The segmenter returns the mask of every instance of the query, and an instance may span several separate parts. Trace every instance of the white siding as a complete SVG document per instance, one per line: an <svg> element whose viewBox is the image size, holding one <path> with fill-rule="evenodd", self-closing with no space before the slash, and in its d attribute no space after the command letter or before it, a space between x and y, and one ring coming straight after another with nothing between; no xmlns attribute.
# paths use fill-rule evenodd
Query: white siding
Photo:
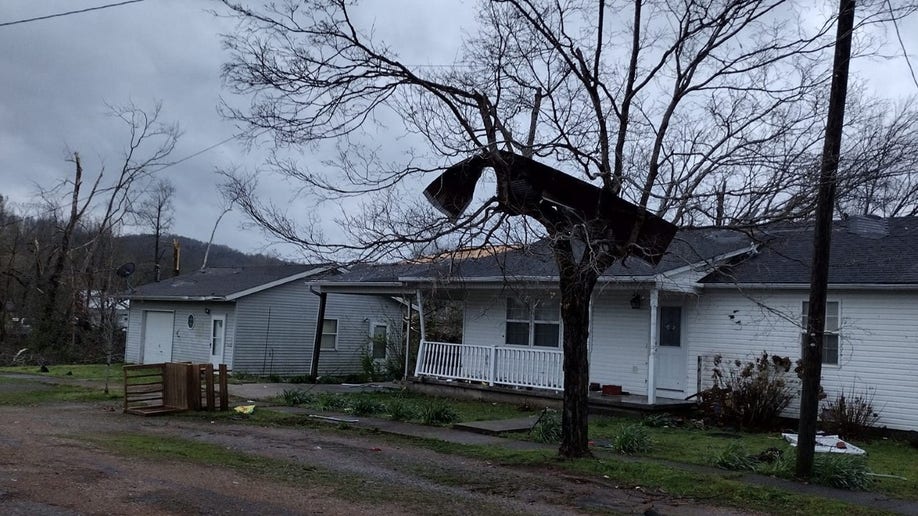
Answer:
<svg viewBox="0 0 918 516"><path fill-rule="evenodd" d="M225 361L230 365L234 343L233 335L235 322L233 303L167 302L140 301L133 300L129 313L125 355L125 363L141 363L142 352L143 311L148 310L174 311L172 361L177 362L185 362L206 363L210 361L211 335L211 315L226 315ZM188 315L194 315L194 328L188 328ZM210 315L204 310L210 310Z"/></svg>
<svg viewBox="0 0 918 516"><path fill-rule="evenodd" d="M463 318L463 329L462 333L463 343L488 346L505 345L506 319L506 306L508 293L500 290L487 291L476 290L468 292L464 303Z"/></svg>
<svg viewBox="0 0 918 516"><path fill-rule="evenodd" d="M823 386L830 400L842 390L875 388L874 406L880 413L880 424L891 428L913 430L918 429L918 294L905 292L868 292L835 290L829 292L829 301L839 301L841 314L841 331L839 365L824 365L823 370ZM690 327L689 346L689 364L695 364L698 356L708 357L715 354L746 359L756 356L763 351L789 357L795 361L800 358L800 312L808 294L803 290L794 292L756 291L743 293L710 289L695 302L695 307L685 324ZM695 366L689 368L689 385L695 386L698 379ZM788 409L787 416L796 416L796 404ZM705 373L701 379L704 386L710 385L710 379Z"/></svg>
<svg viewBox="0 0 918 516"><path fill-rule="evenodd" d="M636 394L645 394L646 390L649 341L649 306L645 301L640 309L631 309L630 302L633 292L609 291L599 291L594 295L591 331L590 366L590 381L605 384L621 385L623 390Z"/></svg>

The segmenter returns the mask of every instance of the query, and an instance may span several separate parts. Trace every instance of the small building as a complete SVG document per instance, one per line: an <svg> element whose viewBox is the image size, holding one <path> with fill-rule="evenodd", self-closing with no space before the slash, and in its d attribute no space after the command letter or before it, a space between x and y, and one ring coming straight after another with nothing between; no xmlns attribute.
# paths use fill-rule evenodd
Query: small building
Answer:
<svg viewBox="0 0 918 516"><path fill-rule="evenodd" d="M749 361L764 352L799 360L809 288L813 235L811 224L771 227L754 234L717 229L679 231L660 264L653 265L634 257L615 264L601 276L590 303L589 382L617 386L649 405L687 398L710 385L715 358ZM562 326L556 265L546 241L516 249L502 249L476 256L357 270L320 283L325 292L416 292L419 297L448 298L463 305L461 339L457 342L439 342L422 336L415 373L418 377L454 385L464 382L510 388L561 390L563 386ZM900 430L918 430L918 277L918 216L886 219L853 216L833 223L822 384L829 399L855 389L872 397L881 425ZM798 408L796 399L785 414L795 418Z"/></svg>
<svg viewBox="0 0 918 516"><path fill-rule="evenodd" d="M310 287L310 282L336 274L336 268L325 265L283 265L250 267L214 267L136 287L127 297L130 301L125 356L126 363L192 362L199 363L227 364L230 370L240 373L289 376L309 374L316 335L319 297ZM321 335L318 374L330 376L342 376L362 372L362 358L369 353L377 359L385 358L385 347L372 346L373 341L400 342L403 306L393 298L344 295L327 296Z"/></svg>

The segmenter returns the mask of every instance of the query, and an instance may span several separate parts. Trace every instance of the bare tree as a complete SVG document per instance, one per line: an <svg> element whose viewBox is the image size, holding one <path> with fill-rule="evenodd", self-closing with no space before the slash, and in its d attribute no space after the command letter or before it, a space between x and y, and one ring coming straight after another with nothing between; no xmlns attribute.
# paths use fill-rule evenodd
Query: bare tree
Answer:
<svg viewBox="0 0 918 516"><path fill-rule="evenodd" d="M270 161L278 172L300 183L312 200L333 199L341 208L342 238L328 238L314 212L302 225L283 208L259 198L250 178L237 178L233 185L243 210L270 234L323 258L378 259L446 240L451 245L486 244L501 235L549 237L560 276L565 371L562 456L588 455L586 429L588 301L599 276L614 263L632 253L644 219L640 215L630 234L610 236L602 221L549 203L527 203L514 198L514 163L529 157L575 173L601 186L603 199L619 197L680 224L764 221L800 216L813 206L805 194L814 191L797 160L819 146L812 130L824 119L823 95L829 74L825 59L834 17L812 30L801 25L794 2L778 0L707 1L680 3L657 1L612 2L513 0L481 1L475 30L465 39L457 61L443 66L410 65L377 36L354 2L339 0L290 1L257 8L223 0L240 22L238 31L225 39L232 58L224 65L224 78L233 91L253 98L248 109L223 108L229 116L271 136L280 150ZM445 217L415 200L420 176L471 157L475 164L494 169L498 190L456 217ZM408 136L417 145L395 160L367 141L374 124L381 130ZM316 168L282 157L285 146L319 147L334 143L337 152ZM372 197L357 207L352 196Z"/></svg>
<svg viewBox="0 0 918 516"><path fill-rule="evenodd" d="M139 225L151 231L154 239L153 260L153 281L160 281L161 273L161 261L165 253L162 244L162 236L171 229L174 220L173 215L174 211L173 200L175 188L171 181L161 178L154 183L140 203L134 214Z"/></svg>
<svg viewBox="0 0 918 516"><path fill-rule="evenodd" d="M41 315L34 337L38 348L45 350L60 350L65 348L65 335L77 297L84 300L93 295L107 296L109 291L101 292L99 286L110 285L110 281L96 275L99 251L109 244L112 236L118 232L153 172L164 165L180 134L177 125L159 122L161 105L157 104L151 110L146 111L133 105L120 107L110 106L111 115L127 125L129 137L117 170L109 178L103 166L87 185L81 158L77 153L73 153L74 173L71 178L40 194L48 213L56 215L57 234L50 248L48 265L36 273L43 296ZM63 282L70 270L71 298L62 304ZM104 264L105 272L110 273L110 264ZM74 239L79 229L81 238L79 242ZM65 200L58 194L66 191Z"/></svg>

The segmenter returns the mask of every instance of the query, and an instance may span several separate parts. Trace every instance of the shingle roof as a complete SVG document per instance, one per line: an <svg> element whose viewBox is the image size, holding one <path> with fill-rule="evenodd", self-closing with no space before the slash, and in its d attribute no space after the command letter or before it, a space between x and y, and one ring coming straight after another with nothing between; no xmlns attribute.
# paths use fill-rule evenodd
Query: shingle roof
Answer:
<svg viewBox="0 0 918 516"><path fill-rule="evenodd" d="M557 268L547 240L543 240L525 247L473 258L455 259L446 258L422 263L405 263L357 266L349 272L330 279L336 282L394 282L402 278L416 278L444 280L470 280L492 278L554 278L558 276ZM639 258L631 258L615 264L606 272L605 276L648 276L709 260L727 253L749 248L752 241L745 235L734 231L709 229L680 231L675 237L666 254L656 267Z"/></svg>
<svg viewBox="0 0 918 516"><path fill-rule="evenodd" d="M237 267L213 267L143 285L136 287L128 297L133 299L148 298L167 299L171 298L178 299L210 297L221 298L279 281L314 271L318 274L328 269L327 266L311 264L292 265Z"/></svg>
<svg viewBox="0 0 918 516"><path fill-rule="evenodd" d="M829 284L918 284L918 217L907 217L883 219L872 217L852 217L834 223L831 239ZM813 231L811 227L798 227L766 232L759 253L703 279L703 283L809 284L813 243Z"/></svg>

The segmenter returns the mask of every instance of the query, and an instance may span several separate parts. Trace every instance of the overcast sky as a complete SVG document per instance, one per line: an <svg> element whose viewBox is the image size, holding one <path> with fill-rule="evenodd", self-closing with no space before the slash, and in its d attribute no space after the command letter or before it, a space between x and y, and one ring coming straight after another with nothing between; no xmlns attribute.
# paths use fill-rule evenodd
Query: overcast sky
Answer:
<svg viewBox="0 0 918 516"><path fill-rule="evenodd" d="M68 152L80 151L87 172L96 173L101 166L115 167L126 137L123 126L106 116L105 103L122 104L131 101L142 107L163 101L163 120L178 122L184 133L172 158L181 159L231 137L237 129L216 112L221 95L226 97L218 74L227 54L221 49L220 33L232 31L232 21L212 16L207 10L220 8L219 4L203 0L148 0L139 3L28 23L0 27L0 161L1 192L15 202L26 203L37 191L36 185L49 186L72 173L72 165L65 161ZM462 27L469 28L472 1L418 1L400 5L387 1L366 2L365 20L372 21L409 63L447 63L454 60ZM220 210L220 198L214 189L216 168L238 166L251 170L258 166L264 153L249 150L232 140L162 172L176 185L174 232L206 241ZM901 98L918 93L902 57L886 61L866 60L855 63L853 71L869 82L869 88L882 97ZM4 0L0 5L0 23L101 5L115 0ZM222 222L214 241L246 251L262 251L269 243L255 230L240 230L241 218L233 213ZM899 23L904 42L914 64L918 65L918 20L916 16ZM261 180L266 193L281 201L290 186ZM887 33L889 54L902 54L893 32ZM304 153L301 159L316 159Z"/></svg>

